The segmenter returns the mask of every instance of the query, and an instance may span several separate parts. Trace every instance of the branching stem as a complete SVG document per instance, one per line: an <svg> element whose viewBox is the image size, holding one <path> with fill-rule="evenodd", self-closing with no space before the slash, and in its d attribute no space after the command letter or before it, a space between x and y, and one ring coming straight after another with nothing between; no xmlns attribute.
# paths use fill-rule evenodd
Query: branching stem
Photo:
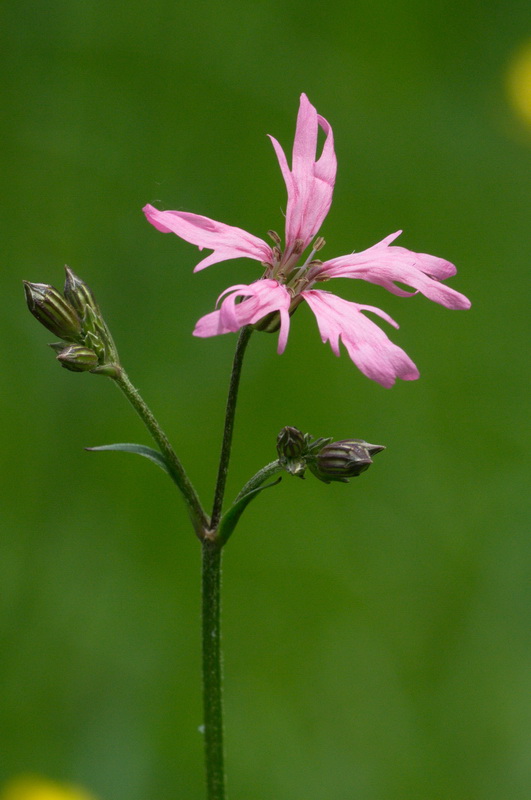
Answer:
<svg viewBox="0 0 531 800"><path fill-rule="evenodd" d="M118 376L113 379L141 418L165 459L172 478L183 495L194 529L198 535L210 527L208 519L202 507L198 496L183 466L172 447L166 435L149 408L122 368L121 367Z"/></svg>

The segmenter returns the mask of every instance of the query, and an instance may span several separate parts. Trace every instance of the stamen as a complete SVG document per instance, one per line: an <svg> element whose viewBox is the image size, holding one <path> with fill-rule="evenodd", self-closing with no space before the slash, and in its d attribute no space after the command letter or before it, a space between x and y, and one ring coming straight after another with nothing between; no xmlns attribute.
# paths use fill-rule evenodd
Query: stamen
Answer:
<svg viewBox="0 0 531 800"><path fill-rule="evenodd" d="M302 266L295 270L290 279L290 285L297 285L308 267L311 263L316 251L312 250L310 254ZM295 241L300 241L299 239Z"/></svg>
<svg viewBox="0 0 531 800"><path fill-rule="evenodd" d="M267 230L267 235L273 240L278 247L282 246L281 245L281 239L279 235L273 230L269 230L268 232Z"/></svg>
<svg viewBox="0 0 531 800"><path fill-rule="evenodd" d="M320 237L317 238L313 244L313 251L316 252L320 250L325 246L326 242L324 238L320 236Z"/></svg>
<svg viewBox="0 0 531 800"><path fill-rule="evenodd" d="M323 276L321 271L324 263L320 260L314 260L308 265L309 267L308 273L306 277L308 281L312 283L316 281L324 281L329 279L325 272Z"/></svg>
<svg viewBox="0 0 531 800"><path fill-rule="evenodd" d="M313 249L310 253L303 265L302 268L307 268L311 263L316 251Z"/></svg>

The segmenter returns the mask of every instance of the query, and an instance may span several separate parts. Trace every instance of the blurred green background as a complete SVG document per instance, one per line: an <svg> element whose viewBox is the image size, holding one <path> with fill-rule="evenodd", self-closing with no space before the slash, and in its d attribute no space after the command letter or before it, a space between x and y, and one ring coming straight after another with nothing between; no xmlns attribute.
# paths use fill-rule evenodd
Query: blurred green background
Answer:
<svg viewBox="0 0 531 800"><path fill-rule="evenodd" d="M346 298L382 307L402 324L392 336L418 363L422 379L386 391L322 345L309 308L296 312L286 354L276 356L276 336L254 335L245 364L228 496L274 455L275 434L287 423L320 436L365 438L388 446L370 471L348 485L286 479L251 506L226 551L224 582L227 765L231 800L514 800L531 796L530 543L528 532L528 374L531 120L525 114L531 76L518 60L531 40L528 0L323 2L212 2L22 1L5 3L1 10L3 213L3 257L0 596L0 783L27 772L84 785L102 800L203 799L199 632L199 549L173 485L150 462L122 454L88 454L82 447L120 441L151 443L134 414L108 379L66 372L45 345L53 338L31 318L23 302L21 279L62 285L65 261L95 289L130 375L162 422L206 502L211 500L234 335L199 341L190 332L225 287L259 277L253 262L231 261L193 276L198 249L147 225L140 210L145 203L198 212L264 236L268 228L281 229L285 190L267 132L290 151L301 90L333 125L339 164L334 203L322 230L330 257L367 247L401 227L401 245L449 258L460 270L450 284L473 299L471 312L451 312L419 296L407 301L363 282L337 281L331 288Z"/></svg>

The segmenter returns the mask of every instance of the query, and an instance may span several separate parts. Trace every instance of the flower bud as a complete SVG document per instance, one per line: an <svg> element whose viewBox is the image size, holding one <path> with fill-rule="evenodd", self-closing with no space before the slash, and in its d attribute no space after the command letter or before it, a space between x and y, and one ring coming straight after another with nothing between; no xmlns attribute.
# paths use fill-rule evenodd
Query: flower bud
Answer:
<svg viewBox="0 0 531 800"><path fill-rule="evenodd" d="M303 434L299 429L290 426L286 426L279 432L277 439L277 450L280 461L284 458L291 459L299 457L305 449L305 438Z"/></svg>
<svg viewBox="0 0 531 800"><path fill-rule="evenodd" d="M77 341L82 331L80 320L74 308L63 297L57 289L50 285L33 283L24 280L24 286L27 304L30 311L36 319L54 334L67 341Z"/></svg>
<svg viewBox="0 0 531 800"><path fill-rule="evenodd" d="M351 477L355 477L368 469L372 462L371 455L382 451L386 447L371 444L359 439L351 439L338 441L325 445L317 454L313 463L309 463L309 467L316 477L326 483L333 481L348 482Z"/></svg>
<svg viewBox="0 0 531 800"><path fill-rule="evenodd" d="M302 478L306 467L306 460L304 457L307 451L307 438L299 429L289 426L285 426L279 433L277 439L277 449L280 465L291 474L296 475Z"/></svg>
<svg viewBox="0 0 531 800"><path fill-rule="evenodd" d="M84 319L87 307L89 307L94 311L99 314L99 310L93 294L90 288L67 266L65 266L66 277L64 287L64 297L76 311L81 320Z"/></svg>
<svg viewBox="0 0 531 800"><path fill-rule="evenodd" d="M78 372L93 371L98 365L98 356L90 349L81 345L74 345L68 346L57 355L57 359L63 367L71 371Z"/></svg>

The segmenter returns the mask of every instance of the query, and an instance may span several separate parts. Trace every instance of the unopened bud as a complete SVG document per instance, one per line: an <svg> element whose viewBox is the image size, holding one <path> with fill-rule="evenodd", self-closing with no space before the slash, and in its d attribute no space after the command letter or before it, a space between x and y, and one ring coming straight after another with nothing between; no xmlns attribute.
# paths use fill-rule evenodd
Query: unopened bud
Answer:
<svg viewBox="0 0 531 800"><path fill-rule="evenodd" d="M307 437L297 428L290 426L286 426L279 433L277 439L277 450L281 466L288 472L293 475L303 478L306 467Z"/></svg>
<svg viewBox="0 0 531 800"><path fill-rule="evenodd" d="M99 310L93 294L91 290L86 283L79 278L68 266L65 266L66 277L64 287L64 294L65 298L76 311L82 321L85 317L87 306L99 314Z"/></svg>
<svg viewBox="0 0 531 800"><path fill-rule="evenodd" d="M290 426L286 426L279 432L277 439L277 450L280 460L287 459L293 459L301 456L306 448L306 444L304 435L299 429Z"/></svg>
<svg viewBox="0 0 531 800"><path fill-rule="evenodd" d="M57 359L63 367L71 371L78 372L93 371L98 365L98 356L90 349L81 345L70 345L65 348L57 355Z"/></svg>
<svg viewBox="0 0 531 800"><path fill-rule="evenodd" d="M384 446L371 444L359 439L352 439L339 441L328 444L318 452L314 462L308 464L315 476L327 484L333 481L347 482L351 477L355 477L368 469L372 462L371 456L385 449Z"/></svg>
<svg viewBox="0 0 531 800"><path fill-rule="evenodd" d="M80 320L74 308L63 297L57 289L50 285L33 283L24 280L24 286L27 304L30 311L36 319L54 334L67 341L77 341L82 331Z"/></svg>

